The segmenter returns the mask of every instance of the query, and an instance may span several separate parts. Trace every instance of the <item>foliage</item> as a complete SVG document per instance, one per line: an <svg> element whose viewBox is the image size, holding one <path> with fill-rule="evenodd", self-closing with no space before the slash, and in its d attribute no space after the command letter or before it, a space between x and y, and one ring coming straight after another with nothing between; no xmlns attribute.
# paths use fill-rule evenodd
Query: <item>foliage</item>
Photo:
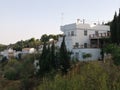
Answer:
<svg viewBox="0 0 120 90"><path fill-rule="evenodd" d="M15 50L17 51L21 51L23 47L24 48L34 48L38 49L38 47L41 43L39 39L32 38L24 41L23 40L16 42L18 43L12 44L9 46L11 47Z"/></svg>
<svg viewBox="0 0 120 90"><path fill-rule="evenodd" d="M66 48L65 41L65 36L63 36L63 40L61 44L60 51L59 55L60 53L60 68L63 74L66 74L70 68L70 58L69 53Z"/></svg>
<svg viewBox="0 0 120 90"><path fill-rule="evenodd" d="M54 69L56 69L56 65L55 54L55 49L54 40L52 43L50 54L51 52L50 56L51 56L50 60L51 62L50 65L51 63L51 68Z"/></svg>
<svg viewBox="0 0 120 90"><path fill-rule="evenodd" d="M119 9L119 14L117 15L116 11L113 19L111 23L110 24L111 37L112 43L115 43L119 45L120 43L120 11Z"/></svg>
<svg viewBox="0 0 120 90"><path fill-rule="evenodd" d="M116 49L116 45L112 44L107 44L109 45L106 45L104 49L103 49L105 53L109 54L110 52L112 54L115 49Z"/></svg>
<svg viewBox="0 0 120 90"><path fill-rule="evenodd" d="M48 42L49 40L49 39L53 38L51 39L58 40L58 37L63 35L59 34L57 35L49 34L51 35L43 34L41 37L40 41L43 42Z"/></svg>
<svg viewBox="0 0 120 90"><path fill-rule="evenodd" d="M8 68L4 73L5 77L10 80L14 80L17 79L17 70L16 72L15 68Z"/></svg>
<svg viewBox="0 0 120 90"><path fill-rule="evenodd" d="M109 66L109 64L105 63L107 64L102 64L102 65L98 62L90 62L88 63L82 63L75 65L77 66L73 68L68 74L64 76L59 76L61 75L57 74L54 80L51 80L48 78L47 77L43 78L43 83L39 85L39 88L38 86L37 90L119 90L120 86L120 79L119 77L120 73L119 69L116 68L116 66ZM116 71L117 69L117 73Z"/></svg>
<svg viewBox="0 0 120 90"><path fill-rule="evenodd" d="M19 78L27 78L25 77L30 78L34 76L34 72L35 68L34 69L33 63L31 63L28 61L24 62L24 64L22 65L22 69L20 75L21 77Z"/></svg>
<svg viewBox="0 0 120 90"><path fill-rule="evenodd" d="M39 64L40 68L40 69L38 73L38 74L43 75L46 71L47 73L48 68L49 70L48 64L49 66L49 63L46 57L48 57L45 55L49 55L48 54L46 46L46 43L44 42L42 53L40 57L39 62L40 66Z"/></svg>
<svg viewBox="0 0 120 90"><path fill-rule="evenodd" d="M42 76L50 72L54 69L56 69L56 65L55 54L55 47L54 42L53 40L51 47L49 46L51 45L46 45L46 42L44 42L42 53L40 57L39 62L40 66L39 75L43 75Z"/></svg>
<svg viewBox="0 0 120 90"><path fill-rule="evenodd" d="M0 44L0 51L2 51L6 49L8 47L12 48L17 51L22 51L22 48L36 48L38 51L39 45L40 45L44 42L48 42L50 38L51 39L58 40L58 37L63 35L60 34L56 35L51 34L49 35L45 34L43 35L42 35L40 39L31 38L27 40L22 41L24 40L22 40L15 43L16 44L4 45Z"/></svg>
<svg viewBox="0 0 120 90"><path fill-rule="evenodd" d="M56 71L61 70L62 74L66 74L70 68L70 53L67 51L65 43L65 37L63 37L63 41L61 45L60 49L56 49L55 44L54 46L54 41L52 41L52 45L46 44L46 42L44 42L43 48L39 61L40 71L39 69L38 75L43 75L41 76L47 75L45 74L52 72L50 71L54 71L58 72Z"/></svg>
<svg viewBox="0 0 120 90"><path fill-rule="evenodd" d="M45 42L49 41L49 36L48 38L47 34L43 34L45 35L42 35L40 40L43 42Z"/></svg>
<svg viewBox="0 0 120 90"><path fill-rule="evenodd" d="M89 58L93 56L89 53L83 53L83 59Z"/></svg>
<svg viewBox="0 0 120 90"><path fill-rule="evenodd" d="M21 90L20 87L20 81L16 80L12 81L14 80L7 80L3 78L0 78L0 90Z"/></svg>
<svg viewBox="0 0 120 90"><path fill-rule="evenodd" d="M4 69L0 69L1 72L0 73L1 74L0 77L0 84L3 82L4 84L8 81L10 80L10 82L7 82L12 85L11 83L16 81L16 82L13 86L9 86L9 85L6 84L5 87L2 83L2 86L0 86L1 88L0 89L2 88L6 88L6 89L5 90L32 90L35 83L36 83L38 82L33 82L36 80L31 80L34 76L35 78L34 72L34 70L35 72L33 63L34 59L34 55L31 54L29 55L24 56L21 60L12 59L5 63L4 66L2 64L4 63L1 63L0 66L1 68L1 64L3 66L2 68ZM2 77L4 80L5 77L5 80L1 81L1 77L2 76L4 75L4 77ZM19 83L20 84L17 84L17 80ZM6 85L8 86L6 87ZM15 85L17 86L14 86ZM5 89L2 89L3 90Z"/></svg>
<svg viewBox="0 0 120 90"><path fill-rule="evenodd" d="M112 56L112 58L115 65L120 65L120 47L114 44L110 44L108 45L104 48L104 52L108 54L109 52Z"/></svg>
<svg viewBox="0 0 120 90"><path fill-rule="evenodd" d="M3 51L7 46L8 45L4 45L0 44L0 51Z"/></svg>
<svg viewBox="0 0 120 90"><path fill-rule="evenodd" d="M23 78L21 81L21 88L20 86L21 90L33 90L34 82L35 84L34 80L32 80L28 78Z"/></svg>
<svg viewBox="0 0 120 90"><path fill-rule="evenodd" d="M20 71L21 67L21 64L17 61L13 59L13 60L8 61L7 65L5 66L4 73L5 78L9 79L10 80L15 80L19 78Z"/></svg>
<svg viewBox="0 0 120 90"><path fill-rule="evenodd" d="M19 60L13 59L9 60L7 64L3 66L5 67L3 67L4 69L4 74L5 78L7 78L9 80L16 80L22 78L26 78L27 77L28 78L33 76L34 74L34 68L35 70L33 63L33 58L32 57L34 56L30 55L27 55L27 57L26 55L22 61L17 61Z"/></svg>

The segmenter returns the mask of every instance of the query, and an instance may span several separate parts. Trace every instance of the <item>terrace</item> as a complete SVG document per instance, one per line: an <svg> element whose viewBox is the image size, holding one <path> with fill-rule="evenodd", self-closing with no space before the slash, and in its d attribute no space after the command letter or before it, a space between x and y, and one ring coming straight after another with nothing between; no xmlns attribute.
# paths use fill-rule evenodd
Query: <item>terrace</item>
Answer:
<svg viewBox="0 0 120 90"><path fill-rule="evenodd" d="M111 34L112 33L108 32L106 33L102 33L94 34L90 34L89 37L91 39L96 39L105 38L109 38Z"/></svg>

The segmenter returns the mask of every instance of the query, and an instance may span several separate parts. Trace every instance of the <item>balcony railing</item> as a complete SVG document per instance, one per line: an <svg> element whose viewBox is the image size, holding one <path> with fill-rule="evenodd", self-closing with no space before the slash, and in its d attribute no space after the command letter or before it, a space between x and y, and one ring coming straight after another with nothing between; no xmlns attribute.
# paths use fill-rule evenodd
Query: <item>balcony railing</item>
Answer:
<svg viewBox="0 0 120 90"><path fill-rule="evenodd" d="M106 32L108 33L102 33L94 34L90 34L89 37L90 39L94 39L105 38L109 38L111 34L109 33L111 32Z"/></svg>

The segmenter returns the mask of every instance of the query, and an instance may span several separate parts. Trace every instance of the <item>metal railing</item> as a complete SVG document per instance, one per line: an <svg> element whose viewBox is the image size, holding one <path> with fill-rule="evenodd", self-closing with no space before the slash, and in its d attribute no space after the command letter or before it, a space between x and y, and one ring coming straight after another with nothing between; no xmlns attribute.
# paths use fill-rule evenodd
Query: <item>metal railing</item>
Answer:
<svg viewBox="0 0 120 90"><path fill-rule="evenodd" d="M89 37L91 39L95 39L102 38L106 38L110 37L111 33L110 35L110 32L106 32L108 33L102 33L94 34L90 34Z"/></svg>

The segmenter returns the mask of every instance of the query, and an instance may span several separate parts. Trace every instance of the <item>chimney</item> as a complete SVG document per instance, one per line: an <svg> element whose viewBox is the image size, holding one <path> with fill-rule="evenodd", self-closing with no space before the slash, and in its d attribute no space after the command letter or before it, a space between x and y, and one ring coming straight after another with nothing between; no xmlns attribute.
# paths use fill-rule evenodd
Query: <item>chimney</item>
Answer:
<svg viewBox="0 0 120 90"><path fill-rule="evenodd" d="M104 21L103 20L102 25L104 25Z"/></svg>
<svg viewBox="0 0 120 90"><path fill-rule="evenodd" d="M85 19L83 19L83 24L85 24Z"/></svg>
<svg viewBox="0 0 120 90"><path fill-rule="evenodd" d="M77 24L81 23L80 22L80 19L77 19Z"/></svg>

